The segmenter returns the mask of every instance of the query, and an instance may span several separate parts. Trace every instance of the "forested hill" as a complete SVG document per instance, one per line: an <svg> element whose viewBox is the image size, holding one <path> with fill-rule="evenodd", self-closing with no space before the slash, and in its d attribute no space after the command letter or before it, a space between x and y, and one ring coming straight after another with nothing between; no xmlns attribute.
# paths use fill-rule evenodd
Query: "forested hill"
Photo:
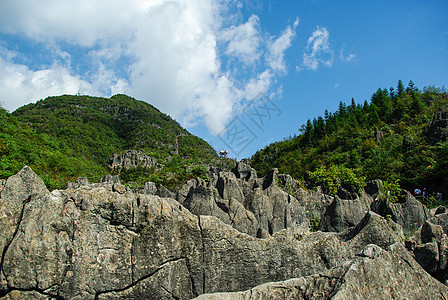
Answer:
<svg viewBox="0 0 448 300"><path fill-rule="evenodd" d="M0 178L5 178L17 172L25 165L31 166L46 182L51 188L63 186L68 181L83 175L94 181L111 172L108 166L108 161L113 155L130 149L141 150L151 157L156 159L159 167L152 170L134 170L134 174L120 174L126 181L136 179L137 175L142 180L152 179L156 182L165 178L159 178L162 174L180 172L177 168L206 162L217 157L213 148L203 140L191 134L170 117L162 113L151 105L124 95L115 95L109 99L96 97L63 95L49 98L22 107L10 114L2 108L0 112Z"/></svg>
<svg viewBox="0 0 448 300"><path fill-rule="evenodd" d="M403 188L410 189L427 187L432 192L444 191L448 197L448 143L446 139L447 121L448 98L446 90L430 86L420 90L411 82L406 88L400 80L396 89L378 89L372 96L370 102L366 101L362 104L358 104L353 100L348 104L340 102L338 110L333 113L325 111L324 115L310 120L300 127L298 135L280 142L274 143L255 153L252 158L252 164L262 176L271 168L277 167L281 173L288 173L297 179L316 183L331 182L331 185L338 185L343 180L361 183L367 180L380 179L393 183L399 183Z"/></svg>

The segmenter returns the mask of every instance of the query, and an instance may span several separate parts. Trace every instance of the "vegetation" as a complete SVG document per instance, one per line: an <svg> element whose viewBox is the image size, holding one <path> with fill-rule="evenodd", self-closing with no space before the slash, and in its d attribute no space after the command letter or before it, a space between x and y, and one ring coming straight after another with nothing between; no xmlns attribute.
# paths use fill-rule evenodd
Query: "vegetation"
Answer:
<svg viewBox="0 0 448 300"><path fill-rule="evenodd" d="M406 88L400 80L396 89L379 89L372 95L371 100L358 105L352 98L350 104L340 103L337 111L333 113L325 111L324 116L315 118L300 127L300 134L280 142L274 143L255 153L252 158L252 166L256 168L259 175L263 175L272 168L278 168L281 173L287 173L299 180L304 180L312 186L323 185L333 195L343 185L352 184L356 188L362 186L365 180L381 179L389 183L400 183L399 188L412 190L418 187L426 187L433 193L440 190L448 191L448 140L430 141L424 126L430 123L436 113L448 110L448 95L446 90L430 86L420 90L411 81Z"/></svg>
<svg viewBox="0 0 448 300"><path fill-rule="evenodd" d="M150 179L159 183L168 182L172 185L191 176L205 176L204 169L201 165L206 164L217 158L216 152L203 140L189 133L174 120L161 112L148 103L136 100L125 95L115 95L109 99L96 97L63 95L49 98L21 107L11 114L0 108L0 178L5 178L16 173L25 165L32 167L43 179L49 188L61 188L69 180L82 176L94 181L111 172L108 166L108 160L113 154L132 149L143 151L157 160L161 167L146 170L140 169L124 171L119 176L125 182L130 181L141 184Z"/></svg>
<svg viewBox="0 0 448 300"><path fill-rule="evenodd" d="M398 202L401 194L402 190L400 187L399 181L398 179L393 182L384 181L382 188L381 186L381 191L379 197L381 199L385 201L390 201L388 202L394 203Z"/></svg>

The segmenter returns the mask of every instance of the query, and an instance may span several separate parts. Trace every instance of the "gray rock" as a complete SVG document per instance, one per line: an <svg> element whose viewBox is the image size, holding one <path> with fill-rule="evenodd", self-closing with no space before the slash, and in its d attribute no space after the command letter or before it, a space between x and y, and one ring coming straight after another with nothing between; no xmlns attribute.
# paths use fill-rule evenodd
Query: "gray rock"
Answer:
<svg viewBox="0 0 448 300"><path fill-rule="evenodd" d="M425 221L420 230L421 238L422 243L426 243L435 242L440 243L443 237L443 230L442 226L433 224L431 222Z"/></svg>
<svg viewBox="0 0 448 300"><path fill-rule="evenodd" d="M34 195L48 195L50 194L44 183L31 168L25 166L22 170L15 175L8 178L3 184L3 188L1 192L0 205L0 253L3 253L0 269L0 291L7 289L7 281L4 275L3 264L5 252L6 254L11 247L11 244L14 239L19 233L18 228L22 222L24 217L26 205L31 201Z"/></svg>
<svg viewBox="0 0 448 300"><path fill-rule="evenodd" d="M305 277L310 284L300 291L319 296L332 287L349 299L360 286L373 295L385 292L377 286L390 287L398 296L400 292L419 295L421 288L431 295L439 292L446 293L446 287L439 284L408 258L402 263L388 254L386 250L400 240L385 219L371 211L354 227L340 234L323 232L310 233L295 225L294 216L281 211L289 207L292 214L294 199L274 185L264 190L259 186L256 192L267 199L273 218L270 222L273 229L282 227L275 221L280 215L289 227L269 235L260 233L264 238L258 238L241 232L230 226L237 219L249 219L244 204L235 199L222 199L217 189L200 181L190 191L184 203L193 211L197 210L201 216L196 216L174 199L145 194L136 194L128 189L118 192L110 188L111 184L89 184L78 188L49 192L30 168L24 168L20 173L8 179L3 190L0 205L0 222L0 243L2 252L0 279L0 296L8 299L16 297L30 298L99 299L125 298L129 299L160 298L189 299L205 293L233 292L251 289L264 283ZM222 219L228 218L229 225L213 216L202 216L202 210L206 213L222 211ZM403 281L403 277L420 276L422 282ZM376 277L357 283L346 274L353 274L353 278ZM378 259L385 261L374 268L367 267ZM394 283L393 277L402 280L400 290ZM369 244L375 244L384 250L374 248L363 250ZM347 285L337 285L340 276Z"/></svg>
<svg viewBox="0 0 448 300"><path fill-rule="evenodd" d="M445 234L448 234L448 213L446 212L444 213L436 214L435 216L430 219L429 220L430 223L433 224L441 226Z"/></svg>
<svg viewBox="0 0 448 300"><path fill-rule="evenodd" d="M397 298L404 299L443 299L447 297L448 293L447 287L434 280L416 264L401 246L397 245L388 251L383 250L375 245L367 245L359 256L341 265L321 273L298 278L290 279L285 281L266 283L246 291L229 293L204 294L195 299L226 300L285 299L393 299Z"/></svg>
<svg viewBox="0 0 448 300"><path fill-rule="evenodd" d="M247 164L241 161L239 162L237 162L235 166L231 171L235 174L236 178L247 180L257 178L257 175L256 170L251 167Z"/></svg>
<svg viewBox="0 0 448 300"><path fill-rule="evenodd" d="M244 195L238 182L235 174L228 172L220 172L215 186L218 191L221 198L229 200L227 199L233 198L239 200L240 202L244 202Z"/></svg>
<svg viewBox="0 0 448 300"><path fill-rule="evenodd" d="M439 253L438 246L436 242L431 242L423 245L416 246L414 250L414 253L415 259L427 272L432 273L436 271L438 267L439 261Z"/></svg>
<svg viewBox="0 0 448 300"><path fill-rule="evenodd" d="M172 192L166 188L162 185L161 184L157 186L157 190L156 195L157 195L164 198L170 198L175 199L176 197L176 195Z"/></svg>
<svg viewBox="0 0 448 300"><path fill-rule="evenodd" d="M358 224L365 215L368 209L363 208L359 199L350 200L344 199L340 199L337 195L334 200L325 213L322 217L319 229L323 231L340 232L348 229Z"/></svg>
<svg viewBox="0 0 448 300"><path fill-rule="evenodd" d="M409 192L405 192L403 196L403 200L400 202L394 203L384 200L377 199L373 202L371 206L371 210L385 217L390 216L392 220L402 226L404 230L412 235L416 230L422 226L425 221L430 218L430 213L428 209L420 202L413 197Z"/></svg>
<svg viewBox="0 0 448 300"><path fill-rule="evenodd" d="M438 142L446 140L447 136L448 126L448 111L443 111L439 112L436 112L431 122L425 125L423 133L427 138L428 142L432 145L438 144Z"/></svg>
<svg viewBox="0 0 448 300"><path fill-rule="evenodd" d="M66 187L66 189L74 189L78 188L82 186L88 185L89 183L88 179L85 177L78 177L75 182L67 182Z"/></svg>
<svg viewBox="0 0 448 300"><path fill-rule="evenodd" d="M434 209L434 211L433 216L441 214L448 212L447 211L445 206L440 206Z"/></svg>
<svg viewBox="0 0 448 300"><path fill-rule="evenodd" d="M144 153L144 151L129 150L125 152L120 154L115 154L109 159L108 163L110 168L115 171L119 172L124 169L130 169L140 167L145 168L149 168L157 166L157 162L156 159L149 156Z"/></svg>
<svg viewBox="0 0 448 300"><path fill-rule="evenodd" d="M118 176L116 175L113 176L109 174L100 179L100 182L103 183L113 184L117 183L120 184L120 181Z"/></svg>
<svg viewBox="0 0 448 300"><path fill-rule="evenodd" d="M144 186L141 190L141 193L149 195L156 195L157 191L157 187L155 183L153 182L146 182Z"/></svg>
<svg viewBox="0 0 448 300"><path fill-rule="evenodd" d="M293 194L294 198L298 200L299 204L307 211L309 215L313 216L317 216L322 219L323 215L334 200L334 197L332 197L323 193L320 187L318 187L317 190L307 190L300 188L296 190Z"/></svg>
<svg viewBox="0 0 448 300"><path fill-rule="evenodd" d="M194 179L191 179L179 189L178 190L176 194L176 200L182 204L184 204L183 203L187 197L190 191L190 189L196 187L197 183L198 182Z"/></svg>

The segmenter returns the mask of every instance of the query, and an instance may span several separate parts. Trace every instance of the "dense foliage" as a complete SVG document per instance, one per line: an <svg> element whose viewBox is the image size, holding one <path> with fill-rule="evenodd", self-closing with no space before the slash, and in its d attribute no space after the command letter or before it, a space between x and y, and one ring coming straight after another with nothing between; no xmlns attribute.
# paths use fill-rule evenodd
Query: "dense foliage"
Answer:
<svg viewBox="0 0 448 300"><path fill-rule="evenodd" d="M352 99L350 105L340 102L338 110L333 113L325 111L324 117L319 116L301 126L300 135L269 145L252 156L252 165L256 168L260 175L264 175L270 168L277 167L281 173L290 173L295 178L318 184L324 183L333 193L342 180L335 178L334 174L343 172L350 178L355 174L358 179L354 181L356 187L364 180L380 179L394 183L399 182L401 187L411 190L417 187L427 187L432 192L441 191L448 192L448 141L430 142L424 126L431 122L436 113L448 110L448 96L445 90L429 86L420 91L411 81L406 89L400 80L397 89L379 89L371 96L371 101L358 104Z"/></svg>
<svg viewBox="0 0 448 300"><path fill-rule="evenodd" d="M50 188L62 187L67 181L83 176L96 181L101 177L111 172L107 165L108 159L115 153L119 153L131 149L142 150L149 155L156 158L161 167L153 170L133 170L119 175L125 180L141 181L148 178L158 176L165 180L171 177L182 179L187 178L186 170L196 167L217 158L216 152L203 140L189 133L174 120L161 112L148 103L136 100L125 95L115 95L109 99L96 97L63 95L49 98L22 107L10 114L2 108L0 112L0 178L5 178L17 172L25 165L32 167Z"/></svg>

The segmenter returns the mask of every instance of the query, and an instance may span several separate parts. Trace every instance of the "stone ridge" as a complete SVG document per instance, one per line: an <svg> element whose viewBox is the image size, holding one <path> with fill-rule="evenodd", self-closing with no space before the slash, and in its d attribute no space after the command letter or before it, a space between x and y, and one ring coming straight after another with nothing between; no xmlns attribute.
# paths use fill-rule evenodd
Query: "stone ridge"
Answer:
<svg viewBox="0 0 448 300"><path fill-rule="evenodd" d="M0 253L2 253L0 269L0 299L189 299L205 294L250 290L257 291L259 285L288 280L298 283L299 298L314 299L320 294L335 299L357 295L383 295L387 298L408 295L409 299L448 297L448 288L425 272L399 244L401 238L388 220L369 210L356 225L340 232L319 232L300 231L299 223L290 222L286 229L270 225L277 230L263 239L235 230L235 222L227 224L214 216L195 215L175 199L134 191L120 184L117 178L110 176L95 184L80 180L65 190L48 191L40 178L27 166L17 174L7 179L2 186L0 202ZM236 179L229 174L223 173L212 182L223 181L219 188L190 182L186 198L176 195L183 203L200 204L198 196L190 201L191 189L203 192L204 198L223 199L237 191L230 188ZM259 189L260 210L254 220L269 220L261 210L270 207L262 202L277 198L260 182L255 189ZM243 184L242 195L250 195L252 190ZM272 211L276 213L279 200L275 200ZM387 265L386 273L380 274ZM356 278L363 279L356 284Z"/></svg>

